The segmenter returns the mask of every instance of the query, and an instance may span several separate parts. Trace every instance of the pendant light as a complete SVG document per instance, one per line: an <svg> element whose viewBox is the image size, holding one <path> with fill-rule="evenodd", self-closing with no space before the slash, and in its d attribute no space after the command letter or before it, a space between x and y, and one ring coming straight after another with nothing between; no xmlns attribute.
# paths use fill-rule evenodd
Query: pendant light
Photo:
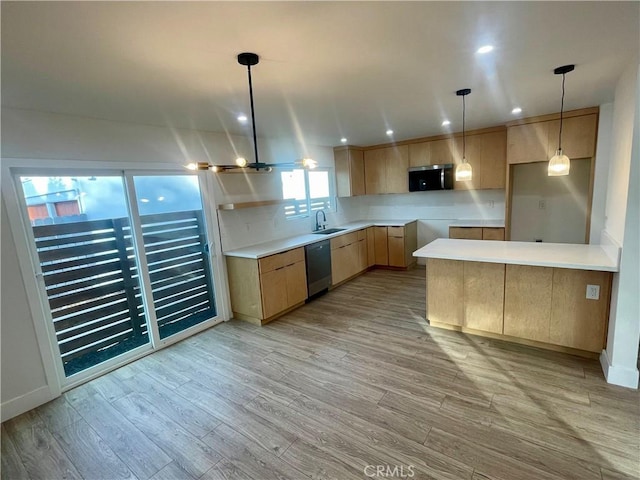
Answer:
<svg viewBox="0 0 640 480"><path fill-rule="evenodd" d="M462 163L457 164L455 171L455 181L468 181L472 180L472 168L470 164L466 162L466 151L465 128L465 119L466 109L465 100L465 96L471 93L471 89L466 88L456 91L456 96L462 96L463 110L463 123L462 121L463 129L463 150Z"/></svg>
<svg viewBox="0 0 640 480"><path fill-rule="evenodd" d="M573 65L567 65L555 68L553 73L557 75L562 75L562 95L561 100L560 123L558 143L558 148L554 156L550 159L548 167L548 176L562 176L569 175L570 167L570 158L564 154L563 155L562 146L563 109L564 107L565 85L565 78L566 74L574 70L575 66Z"/></svg>
<svg viewBox="0 0 640 480"><path fill-rule="evenodd" d="M191 163L185 167L192 170L210 170L216 173L228 170L251 169L258 171L270 172L275 168L301 168L312 169L317 166L317 162L310 158L304 158L296 162L284 163L274 163L270 164L259 161L254 103L251 68L259 63L259 55L250 52L238 53L237 60L239 64L247 67L250 103L252 129L254 152L254 162L248 162L245 158L241 156L236 159L234 164L229 164L217 165L204 162Z"/></svg>

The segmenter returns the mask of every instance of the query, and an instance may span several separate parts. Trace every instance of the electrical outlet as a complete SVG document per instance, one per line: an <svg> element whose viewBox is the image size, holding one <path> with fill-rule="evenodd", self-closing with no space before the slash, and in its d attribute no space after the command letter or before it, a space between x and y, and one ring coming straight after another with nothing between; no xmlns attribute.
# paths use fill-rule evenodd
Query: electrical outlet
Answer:
<svg viewBox="0 0 640 480"><path fill-rule="evenodd" d="M587 285L586 290L586 297L587 299L598 300L599 298L600 290L600 286L598 285Z"/></svg>
<svg viewBox="0 0 640 480"><path fill-rule="evenodd" d="M541 210L545 210L546 208L546 200L539 200L538 208Z"/></svg>
<svg viewBox="0 0 640 480"><path fill-rule="evenodd" d="M490 200L488 203L488 207L490 208L494 208L495 205L494 200Z"/></svg>

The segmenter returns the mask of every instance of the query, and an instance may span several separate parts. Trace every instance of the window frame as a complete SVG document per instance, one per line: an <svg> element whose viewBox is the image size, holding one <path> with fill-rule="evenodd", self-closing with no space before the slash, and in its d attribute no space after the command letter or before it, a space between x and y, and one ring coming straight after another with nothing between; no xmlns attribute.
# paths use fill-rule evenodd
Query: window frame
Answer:
<svg viewBox="0 0 640 480"><path fill-rule="evenodd" d="M329 167L318 167L314 169L298 168L294 168L280 171L281 175L281 182L283 173L292 172L296 170L302 170L304 177L305 198L300 200L284 198L284 191L282 193L285 208L285 216L286 220L293 219L309 218L315 212L319 210L324 210L330 212L337 212L337 203L335 191L335 178L333 174L333 168ZM309 174L314 172L327 172L329 196L316 199L311 198ZM317 201L322 200L325 205L320 208L312 208L312 201ZM287 210L293 208L295 213L288 213ZM304 212L297 211L304 209ZM284 190L284 184L281 188Z"/></svg>

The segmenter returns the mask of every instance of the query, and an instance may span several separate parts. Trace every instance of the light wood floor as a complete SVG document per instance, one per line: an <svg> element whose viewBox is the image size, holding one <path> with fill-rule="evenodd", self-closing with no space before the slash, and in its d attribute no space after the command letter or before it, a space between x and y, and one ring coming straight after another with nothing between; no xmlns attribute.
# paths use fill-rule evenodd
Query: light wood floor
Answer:
<svg viewBox="0 0 640 480"><path fill-rule="evenodd" d="M605 479L638 478L640 447L640 393L606 384L597 361L429 328L424 321L424 269L406 272L372 271L263 328L232 320L66 393L61 398L2 425L2 478L171 479L345 479L392 478L504 479Z"/></svg>

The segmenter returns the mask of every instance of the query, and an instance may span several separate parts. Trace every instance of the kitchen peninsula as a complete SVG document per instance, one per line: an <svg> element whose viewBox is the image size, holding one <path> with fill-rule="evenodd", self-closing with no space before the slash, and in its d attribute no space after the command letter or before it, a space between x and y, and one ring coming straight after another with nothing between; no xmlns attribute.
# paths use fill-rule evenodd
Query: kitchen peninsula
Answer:
<svg viewBox="0 0 640 480"><path fill-rule="evenodd" d="M447 239L438 239L414 252L414 256L427 259L427 318L432 326L449 329L592 357L600 353L606 340L612 273L619 270L619 249L596 245L561 244Z"/></svg>

